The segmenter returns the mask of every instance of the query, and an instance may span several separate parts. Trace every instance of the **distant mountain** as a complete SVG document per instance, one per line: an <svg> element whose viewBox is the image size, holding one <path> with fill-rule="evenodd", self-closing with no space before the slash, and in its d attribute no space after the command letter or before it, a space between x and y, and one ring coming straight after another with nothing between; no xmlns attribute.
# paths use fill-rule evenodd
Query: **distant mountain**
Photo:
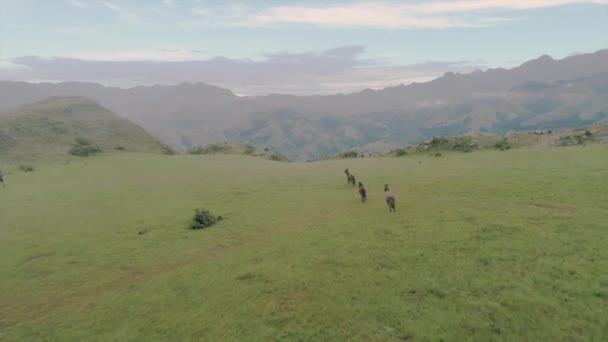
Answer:
<svg viewBox="0 0 608 342"><path fill-rule="evenodd" d="M537 127L566 128L595 122L607 119L606 96L608 65L608 50L601 50L594 53L578 55L559 60L544 56L511 69L493 69L465 74L448 73L433 81L377 90L366 90L346 95L314 96L273 95L253 97L238 97L228 90L205 84L180 84L173 86L138 87L124 90L87 83L69 82L57 84L31 84L20 82L0 82L0 110L6 110L51 96L74 95L92 98L111 110L141 125L163 141L178 149L217 142L250 143L262 147L269 147L292 158L303 159L316 158L350 148L376 148L398 143L416 143L430 135L448 134L453 135L481 132L494 133L533 129Z"/></svg>
<svg viewBox="0 0 608 342"><path fill-rule="evenodd" d="M54 159L67 155L68 150L73 146L77 138L87 140L92 145L105 150L119 150L162 153L165 147L155 138L134 123L122 118L102 107L94 101L79 97L54 97L30 105L26 105L7 113L0 113L0 159L5 161L18 160Z"/></svg>

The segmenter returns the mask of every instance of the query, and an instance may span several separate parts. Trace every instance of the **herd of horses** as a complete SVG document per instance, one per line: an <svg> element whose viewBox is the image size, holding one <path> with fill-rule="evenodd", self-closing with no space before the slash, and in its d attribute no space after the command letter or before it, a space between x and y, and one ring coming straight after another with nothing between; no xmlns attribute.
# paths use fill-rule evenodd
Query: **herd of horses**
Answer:
<svg viewBox="0 0 608 342"><path fill-rule="evenodd" d="M395 195L391 192L388 184L385 184L384 191L385 196L385 200L389 208L389 212L396 212L396 202ZM362 203L367 202L367 192L362 182L358 182L358 192L361 197ZM348 184L354 186L356 185L356 180L354 175L350 173L347 168L344 172L346 175ZM0 171L0 182L3 188L5 186L3 176Z"/></svg>
<svg viewBox="0 0 608 342"><path fill-rule="evenodd" d="M385 200L389 208L389 212L396 212L396 200L395 195L391 191L388 184L385 184L384 188L384 192ZM367 202L367 192L362 182L358 182L358 192L361 197L362 204L363 203ZM344 172L346 175L348 185L355 186L356 184L356 180L354 175L350 173L347 168Z"/></svg>

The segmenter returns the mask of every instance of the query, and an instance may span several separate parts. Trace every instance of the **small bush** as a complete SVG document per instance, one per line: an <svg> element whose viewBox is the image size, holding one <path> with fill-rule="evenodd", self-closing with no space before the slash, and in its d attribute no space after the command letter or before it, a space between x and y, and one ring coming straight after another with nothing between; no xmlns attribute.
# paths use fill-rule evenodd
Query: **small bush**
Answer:
<svg viewBox="0 0 608 342"><path fill-rule="evenodd" d="M475 144L470 136L466 137L458 137L454 142L451 147L452 150L463 152L471 152L476 149L477 149L477 145Z"/></svg>
<svg viewBox="0 0 608 342"><path fill-rule="evenodd" d="M561 136L559 140L557 144L559 145L557 146L568 146L577 145L583 143L583 141L585 137L582 135L569 135L565 136Z"/></svg>
<svg viewBox="0 0 608 342"><path fill-rule="evenodd" d="M124 151L126 150L125 147L121 146L118 146L114 148L119 151Z"/></svg>
<svg viewBox="0 0 608 342"><path fill-rule="evenodd" d="M209 227L224 219L220 216L215 216L209 211L205 209L199 209L201 208L195 210L195 214L192 225L191 224L191 229L201 229Z"/></svg>
<svg viewBox="0 0 608 342"><path fill-rule="evenodd" d="M397 157L403 156L407 154L407 150L404 148L399 148L391 152Z"/></svg>
<svg viewBox="0 0 608 342"><path fill-rule="evenodd" d="M168 155L173 155L175 154L175 150L173 150L170 146L166 145L162 145L161 149L162 149L163 154Z"/></svg>
<svg viewBox="0 0 608 342"><path fill-rule="evenodd" d="M188 150L188 154L192 154L196 155L205 154L208 152L207 149L204 148L199 146L200 147L195 147L191 148Z"/></svg>
<svg viewBox="0 0 608 342"><path fill-rule="evenodd" d="M270 161L271 160L276 161L288 161L289 159L285 156L281 154L277 153L274 153L269 156Z"/></svg>
<svg viewBox="0 0 608 342"><path fill-rule="evenodd" d="M586 130L584 134L586 137L591 137L592 135L592 133L588 130Z"/></svg>
<svg viewBox="0 0 608 342"><path fill-rule="evenodd" d="M29 165L20 165L19 168L20 171L25 172L32 172L36 169L33 166Z"/></svg>
<svg viewBox="0 0 608 342"><path fill-rule="evenodd" d="M101 148L94 146L88 141L84 139L80 138L76 138L74 144L70 150L68 151L71 155L83 157L87 157L94 154L102 152Z"/></svg>
<svg viewBox="0 0 608 342"><path fill-rule="evenodd" d="M448 140L444 138L441 137L437 137L433 136L429 143L430 148L436 148L444 146L447 144L448 144Z"/></svg>
<svg viewBox="0 0 608 342"><path fill-rule="evenodd" d="M434 157L441 157L442 155L442 153L438 152L434 154Z"/></svg>
<svg viewBox="0 0 608 342"><path fill-rule="evenodd" d="M358 157L358 153L355 151L346 151L340 154L341 159L342 158L354 158Z"/></svg>
<svg viewBox="0 0 608 342"><path fill-rule="evenodd" d="M507 140L508 139L503 139L495 143L494 147L497 149L500 149L498 150L503 151L511 149L511 146Z"/></svg>
<svg viewBox="0 0 608 342"><path fill-rule="evenodd" d="M225 145L221 144L211 144L204 147L198 146L199 147L194 147L188 150L189 155L190 154L199 154L218 153L229 152L230 150L230 146Z"/></svg>
<svg viewBox="0 0 608 342"><path fill-rule="evenodd" d="M244 154L249 155L253 154L255 151L255 147L250 145L246 145L245 147Z"/></svg>

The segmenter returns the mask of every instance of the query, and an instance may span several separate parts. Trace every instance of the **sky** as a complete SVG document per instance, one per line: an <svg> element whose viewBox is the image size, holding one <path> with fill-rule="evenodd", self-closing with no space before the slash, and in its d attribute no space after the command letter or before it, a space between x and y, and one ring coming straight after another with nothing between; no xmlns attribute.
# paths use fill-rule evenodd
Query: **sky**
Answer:
<svg viewBox="0 0 608 342"><path fill-rule="evenodd" d="M259 95L285 93L298 95L344 93L428 81L450 71L463 73L497 67L512 67L546 54L558 59L608 48L608 0L506 0L316 1L128 0L0 0L0 80L39 82L86 81L121 87L188 82L203 82L227 88L240 95Z"/></svg>

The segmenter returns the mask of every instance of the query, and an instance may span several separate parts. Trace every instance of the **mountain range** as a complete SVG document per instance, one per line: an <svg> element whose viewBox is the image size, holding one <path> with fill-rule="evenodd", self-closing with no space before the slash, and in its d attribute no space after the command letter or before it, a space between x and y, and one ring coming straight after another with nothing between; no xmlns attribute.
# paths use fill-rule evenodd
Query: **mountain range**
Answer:
<svg viewBox="0 0 608 342"><path fill-rule="evenodd" d="M155 86L124 89L79 82L50 83L0 82L0 112L10 111L20 106L54 96L80 96L94 100L111 111L140 125L167 144L178 150L185 150L196 146L219 142L245 143L266 147L295 159L313 159L352 148L364 151L382 150L398 145L417 143L429 136L481 133L503 134L508 132L541 129L557 130L594 123L608 119L608 49L593 53L576 55L559 60L543 56L511 69L497 68L465 74L447 73L433 81L346 94L315 96L272 95L251 97L237 96L228 90L202 83L184 83L172 86Z"/></svg>

